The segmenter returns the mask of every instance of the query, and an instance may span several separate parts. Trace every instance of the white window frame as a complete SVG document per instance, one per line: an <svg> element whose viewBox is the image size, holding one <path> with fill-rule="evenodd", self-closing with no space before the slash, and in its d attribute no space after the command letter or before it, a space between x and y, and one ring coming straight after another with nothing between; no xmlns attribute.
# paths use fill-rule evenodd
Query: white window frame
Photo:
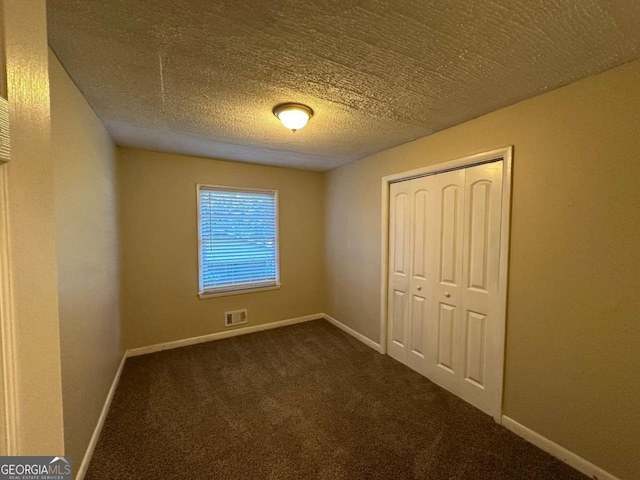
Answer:
<svg viewBox="0 0 640 480"><path fill-rule="evenodd" d="M202 299L262 292L280 289L281 285L280 280L280 243L279 220L279 191L270 189L260 189L220 185L203 184L197 183L196 188L197 228L197 235L198 247L197 251L198 259L198 280L199 284L198 297ZM250 286L234 286L205 290L203 286L202 268L203 264L202 259L201 211L200 200L200 193L202 189L209 190L215 190L245 193L264 193L273 194L275 199L275 226L276 230L275 243L276 278L274 284Z"/></svg>

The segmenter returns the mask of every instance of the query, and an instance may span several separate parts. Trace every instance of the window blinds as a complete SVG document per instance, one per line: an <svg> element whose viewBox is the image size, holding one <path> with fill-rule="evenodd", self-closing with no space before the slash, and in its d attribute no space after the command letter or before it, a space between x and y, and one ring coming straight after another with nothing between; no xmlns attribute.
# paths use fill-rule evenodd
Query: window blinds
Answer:
<svg viewBox="0 0 640 480"><path fill-rule="evenodd" d="M199 186L200 286L202 293L238 290L276 285L278 281L277 210L276 192L235 190L224 188Z"/></svg>

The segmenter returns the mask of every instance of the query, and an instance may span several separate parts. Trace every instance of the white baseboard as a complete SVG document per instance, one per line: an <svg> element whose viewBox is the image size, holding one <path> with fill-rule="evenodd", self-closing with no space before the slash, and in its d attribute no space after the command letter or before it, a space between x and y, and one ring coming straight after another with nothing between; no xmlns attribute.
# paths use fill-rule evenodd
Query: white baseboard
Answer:
<svg viewBox="0 0 640 480"><path fill-rule="evenodd" d="M114 377L112 384L108 393L100 415L79 469L76 476L76 480L83 480L88 468L107 416L110 406L121 376L127 356L126 351L123 356L118 369Z"/></svg>
<svg viewBox="0 0 640 480"><path fill-rule="evenodd" d="M550 454L589 477L598 480L619 480L618 478L574 453L543 436L528 428L507 416L503 415L501 422L503 426L542 450Z"/></svg>
<svg viewBox="0 0 640 480"><path fill-rule="evenodd" d="M265 324L235 329L206 335L168 342L137 348L127 350L126 355L130 357L148 354L170 349L173 349L196 344L257 332L281 327L323 318L325 314L319 313L317 314L309 315Z"/></svg>
<svg viewBox="0 0 640 480"><path fill-rule="evenodd" d="M344 324L327 314L322 314L322 318L323 318L334 325L357 339L366 345L380 353L382 353L380 345L367 337L356 331Z"/></svg>

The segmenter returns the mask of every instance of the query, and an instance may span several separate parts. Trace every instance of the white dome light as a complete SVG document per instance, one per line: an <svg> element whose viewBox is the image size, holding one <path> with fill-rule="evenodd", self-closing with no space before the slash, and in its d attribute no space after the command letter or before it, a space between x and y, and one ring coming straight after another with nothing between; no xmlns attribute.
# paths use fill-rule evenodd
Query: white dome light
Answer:
<svg viewBox="0 0 640 480"><path fill-rule="evenodd" d="M304 127L313 115L313 110L305 105L289 103L290 104L283 104L276 106L273 110L274 115L281 121L284 126L294 132Z"/></svg>

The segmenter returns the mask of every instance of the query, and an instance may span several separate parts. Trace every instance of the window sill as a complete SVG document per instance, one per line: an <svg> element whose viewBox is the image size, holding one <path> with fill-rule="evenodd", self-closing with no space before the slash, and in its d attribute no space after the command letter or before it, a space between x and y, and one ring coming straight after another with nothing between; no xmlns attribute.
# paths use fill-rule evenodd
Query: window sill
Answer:
<svg viewBox="0 0 640 480"><path fill-rule="evenodd" d="M198 295L199 299L205 299L221 297L228 296L248 294L276 290L280 289L280 283L270 286L259 287L253 288L247 288L239 290L234 290L211 292L199 292Z"/></svg>

